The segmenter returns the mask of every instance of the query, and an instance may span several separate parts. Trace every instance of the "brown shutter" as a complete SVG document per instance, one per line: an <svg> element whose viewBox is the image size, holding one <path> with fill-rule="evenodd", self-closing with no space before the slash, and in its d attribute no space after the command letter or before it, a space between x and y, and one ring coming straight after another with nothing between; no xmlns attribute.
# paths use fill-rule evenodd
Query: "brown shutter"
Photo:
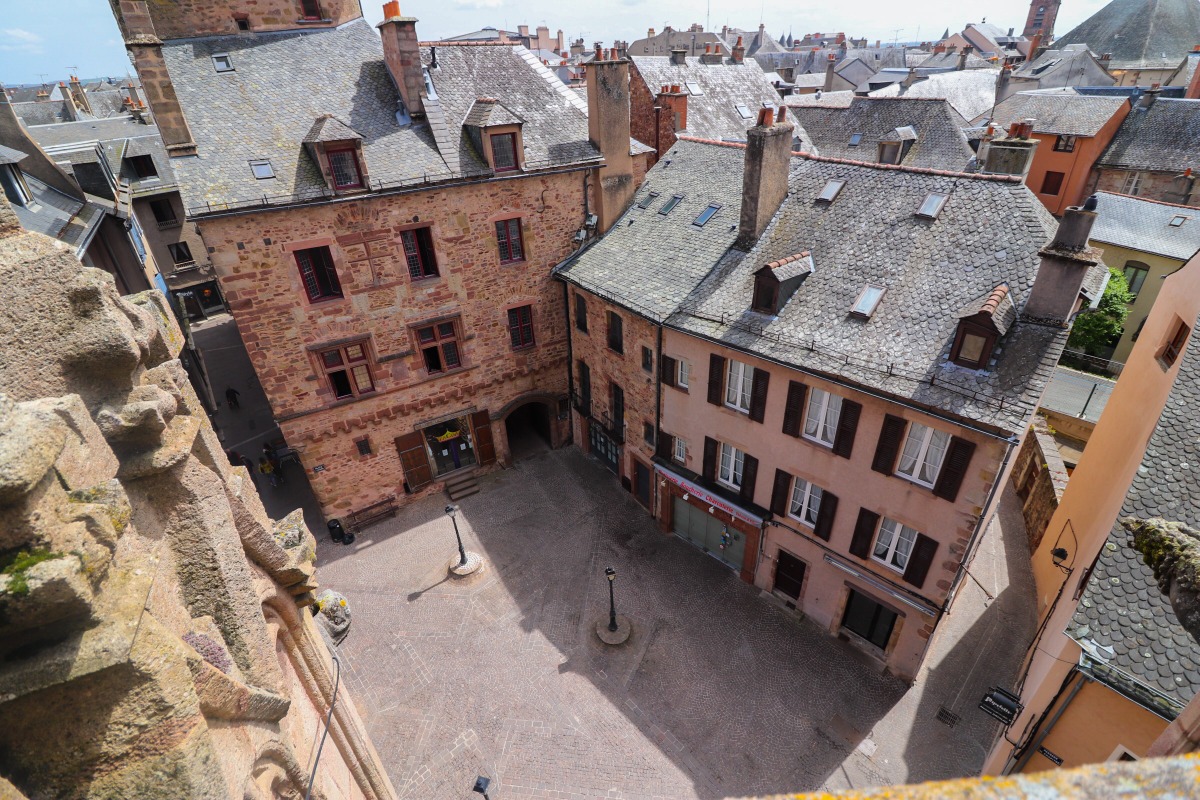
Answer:
<svg viewBox="0 0 1200 800"><path fill-rule="evenodd" d="M907 423L904 419L890 414L885 417L872 465L872 470L889 475L894 471L897 456L900 450Z"/></svg>
<svg viewBox="0 0 1200 800"><path fill-rule="evenodd" d="M822 495L816 521L814 527L814 534L822 540L829 541L831 537L832 528L838 505L838 497L825 490Z"/></svg>
<svg viewBox="0 0 1200 800"><path fill-rule="evenodd" d="M958 437L952 437L933 490L934 495L952 502L956 500L958 492L964 479L975 448L974 443Z"/></svg>
<svg viewBox="0 0 1200 800"><path fill-rule="evenodd" d="M663 459L669 460L673 458L674 452L674 441L675 437L660 430L658 433L657 448L657 456Z"/></svg>
<svg viewBox="0 0 1200 800"><path fill-rule="evenodd" d="M474 430L474 445L476 456L480 465L487 465L496 462L496 456L491 427L489 411L484 410L471 415L471 423Z"/></svg>
<svg viewBox="0 0 1200 800"><path fill-rule="evenodd" d="M937 550L939 542L923 534L918 534L909 558L903 577L904 581L910 583L918 588L922 587Z"/></svg>
<svg viewBox="0 0 1200 800"><path fill-rule="evenodd" d="M832 449L833 454L846 458L850 458L852 451L855 436L862 409L861 404L843 399L840 412L839 419Z"/></svg>
<svg viewBox="0 0 1200 800"><path fill-rule="evenodd" d="M719 406L723 404L723 398L724 382L726 359L716 354L710 354L710 363L708 379L708 390L707 399L708 403Z"/></svg>
<svg viewBox="0 0 1200 800"><path fill-rule="evenodd" d="M661 356L660 378L661 382L667 386L676 387L677 365L676 360L666 355Z"/></svg>
<svg viewBox="0 0 1200 800"><path fill-rule="evenodd" d="M795 381L789 381L788 390L785 406L782 433L795 437L800 437L807 386Z"/></svg>
<svg viewBox="0 0 1200 800"><path fill-rule="evenodd" d="M716 476L718 452L718 444L716 440L709 437L705 437L702 473L704 480L711 482L715 481Z"/></svg>
<svg viewBox="0 0 1200 800"><path fill-rule="evenodd" d="M739 495L742 500L749 503L753 503L758 467L758 459L748 454L743 454L743 465L742 478Z"/></svg>
<svg viewBox="0 0 1200 800"><path fill-rule="evenodd" d="M765 370L754 368L752 375L752 384L750 402L748 414L751 420L760 423L764 421L770 373Z"/></svg>
<svg viewBox="0 0 1200 800"><path fill-rule="evenodd" d="M860 509L849 551L853 555L865 560L869 557L877 525L881 516L864 508Z"/></svg>
<svg viewBox="0 0 1200 800"><path fill-rule="evenodd" d="M773 514L780 517L786 516L790 500L789 496L792 483L792 475L778 468L775 474L770 509Z"/></svg>
<svg viewBox="0 0 1200 800"><path fill-rule="evenodd" d="M395 444L399 453L406 480L410 491L417 491L432 482L432 471L425 448L423 434L419 431L415 431L396 438Z"/></svg>

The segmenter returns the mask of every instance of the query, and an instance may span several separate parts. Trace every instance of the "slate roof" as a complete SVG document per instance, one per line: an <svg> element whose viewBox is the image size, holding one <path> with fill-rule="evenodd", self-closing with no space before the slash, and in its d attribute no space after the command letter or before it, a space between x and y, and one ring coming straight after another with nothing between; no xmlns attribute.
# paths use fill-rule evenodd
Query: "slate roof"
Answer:
<svg viewBox="0 0 1200 800"><path fill-rule="evenodd" d="M26 206L15 204L11 206L23 228L33 232L43 233L73 247L77 256L81 255L96 229L104 219L106 209L93 202L82 202L63 194L31 175L25 173L25 178L34 202Z"/></svg>
<svg viewBox="0 0 1200 800"><path fill-rule="evenodd" d="M1091 240L1185 261L1191 258L1200 248L1200 209L1107 192L1098 192L1098 215L1091 234ZM1180 225L1172 227L1171 221L1180 215L1188 218Z"/></svg>
<svg viewBox="0 0 1200 800"><path fill-rule="evenodd" d="M1055 41L1056 47L1072 44L1085 44L1096 54L1112 53L1111 68L1120 69L1152 68L1167 69L1175 68L1200 39L1200 4L1193 0L1113 0L1079 25Z"/></svg>
<svg viewBox="0 0 1200 800"><path fill-rule="evenodd" d="M2 145L0 145L0 164L15 164L27 157L27 154L13 148Z"/></svg>
<svg viewBox="0 0 1200 800"><path fill-rule="evenodd" d="M933 54L916 65L919 69L942 69L957 70L961 53L942 52ZM996 65L972 52L968 54L964 68L969 70L980 69L996 69Z"/></svg>
<svg viewBox="0 0 1200 800"><path fill-rule="evenodd" d="M912 127L918 136L902 160L903 165L960 171L965 169L974 155L961 129L966 123L945 100L928 99L855 97L847 108L801 106L792 108L792 115L804 128L819 153L824 156L874 162L878 159L877 143L884 140L895 141L897 128ZM860 145L850 146L850 139L853 133L863 133Z"/></svg>
<svg viewBox="0 0 1200 800"><path fill-rule="evenodd" d="M302 140L307 143L354 140L362 139L358 133L331 115L323 115L316 120L312 127Z"/></svg>
<svg viewBox="0 0 1200 800"><path fill-rule="evenodd" d="M1159 97L1148 110L1136 103L1118 130L1109 146L1097 161L1097 166L1135 170L1182 172L1186 167L1200 168L1200 100L1171 99Z"/></svg>
<svg viewBox="0 0 1200 800"><path fill-rule="evenodd" d="M732 49L736 44L739 35L743 37L743 45L746 57L754 56L760 53L766 54L787 52L785 48L773 37L762 28L756 30L752 32L738 28L725 28L723 38L728 48Z"/></svg>
<svg viewBox="0 0 1200 800"><path fill-rule="evenodd" d="M503 125L521 125L524 121L514 114L493 98L477 98L463 121L464 125L480 127Z"/></svg>
<svg viewBox="0 0 1200 800"><path fill-rule="evenodd" d="M138 123L129 116L30 127L27 133L43 148L54 149L73 144L97 141L101 143L110 169L126 184L135 195L173 191L176 186L173 164L164 147L157 126ZM141 179L125 161L126 156L150 155L158 175Z"/></svg>
<svg viewBox="0 0 1200 800"><path fill-rule="evenodd" d="M13 110L25 126L44 125L71 120L65 107L65 101L59 100L58 101L26 102L12 103Z"/></svg>
<svg viewBox="0 0 1200 800"><path fill-rule="evenodd" d="M848 108L855 98L853 90L824 92L818 91L814 93L789 95L786 99L786 104L790 107L816 106L834 108Z"/></svg>
<svg viewBox="0 0 1200 800"><path fill-rule="evenodd" d="M870 97L886 97L945 98L964 119L971 120L990 110L994 102L997 77L998 72L989 70L965 70L932 74L904 89L898 84L871 91Z"/></svg>
<svg viewBox="0 0 1200 800"><path fill-rule="evenodd" d="M1185 631L1141 556L1128 545L1129 535L1117 522L1102 549L1067 633L1107 668L1097 676L1106 682L1148 687L1157 697L1146 698L1151 706L1177 713L1200 690L1200 644ZM1200 349L1193 340L1185 349L1180 370L1124 501L1118 520L1128 516L1144 519L1158 517L1200 528L1200 437L1196 423L1200 416Z"/></svg>
<svg viewBox="0 0 1200 800"><path fill-rule="evenodd" d="M1003 335L1017 319L1017 311L1009 285L1005 283L1001 283L988 293L973 300L960 310L956 316L960 319L972 317L978 314L983 314L987 315L998 332Z"/></svg>
<svg viewBox="0 0 1200 800"><path fill-rule="evenodd" d="M689 82L701 89L702 93L689 95L686 134L702 138L740 140L745 138L745 132L756 124L759 109L767 102L775 108L784 101L767 80L761 67L754 60L748 59L741 64L729 63L706 65L697 58L687 57L685 65L672 65L668 56L634 56L632 61L652 92L665 84L685 86ZM740 104L748 108L750 117L744 119L735 107Z"/></svg>
<svg viewBox="0 0 1200 800"><path fill-rule="evenodd" d="M496 97L526 122L522 133L528 170L596 161L601 157L588 141L586 116L582 102L533 55L519 45L437 45L438 68L429 71L438 99L426 103L427 122L403 126L397 119L400 97L384 62L379 34L360 18L336 28L176 40L164 44L163 53L198 147L198 155L173 159L185 205L192 209L211 203L218 208L260 202L264 194L282 202L328 195L326 184L302 142L316 118L329 113L359 133L372 182L392 186L491 173L460 126L479 96ZM257 181L247 162L269 158L277 177ZM235 71L216 74L211 59L213 53L229 53ZM422 63L430 63L429 47L421 47Z"/></svg>
<svg viewBox="0 0 1200 800"><path fill-rule="evenodd" d="M1006 130L1011 123L1029 119L1035 119L1034 131L1038 133L1094 137L1115 115L1128 106L1128 100L1119 97L1089 96L1060 92L1050 94L1018 92L997 105L992 120L999 127ZM980 118L979 123L987 121Z"/></svg>

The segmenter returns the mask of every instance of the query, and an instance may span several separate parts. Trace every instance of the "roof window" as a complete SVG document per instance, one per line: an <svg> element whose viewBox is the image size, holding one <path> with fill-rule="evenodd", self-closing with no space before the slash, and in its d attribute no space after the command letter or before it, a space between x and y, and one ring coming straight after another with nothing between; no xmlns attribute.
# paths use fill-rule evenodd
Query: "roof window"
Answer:
<svg viewBox="0 0 1200 800"><path fill-rule="evenodd" d="M828 203L832 203L846 184L846 180L838 180L834 179L827 182L817 199L818 201L822 201Z"/></svg>
<svg viewBox="0 0 1200 800"><path fill-rule="evenodd" d="M212 59L216 72L221 73L235 71L230 54L225 53L212 55Z"/></svg>
<svg viewBox="0 0 1200 800"><path fill-rule="evenodd" d="M682 201L683 197L682 195L675 195L665 203L660 209L658 213L662 215L667 215Z"/></svg>
<svg viewBox="0 0 1200 800"><path fill-rule="evenodd" d="M685 85L690 95L695 96L704 96L704 91L696 82L685 81Z"/></svg>
<svg viewBox="0 0 1200 800"><path fill-rule="evenodd" d="M742 119L748 119L752 118L753 114L747 106L743 104L737 104L735 108Z"/></svg>
<svg viewBox="0 0 1200 800"><path fill-rule="evenodd" d="M885 292L885 288L883 287L868 284L863 288L851 310L851 314L866 318L870 318L876 309Z"/></svg>
<svg viewBox="0 0 1200 800"><path fill-rule="evenodd" d="M649 207L661 194L657 192L651 191L637 204L638 208L643 210Z"/></svg>
<svg viewBox="0 0 1200 800"><path fill-rule="evenodd" d="M694 221L693 225L700 226L705 225L717 212L722 206L718 204L709 204L708 207L701 212Z"/></svg>
<svg viewBox="0 0 1200 800"><path fill-rule="evenodd" d="M853 133L851 136L848 144L852 147L855 147L861 144L864 134L862 133Z"/></svg>
<svg viewBox="0 0 1200 800"><path fill-rule="evenodd" d="M274 178L275 174L269 160L254 160L249 162L255 178L259 180Z"/></svg>
<svg viewBox="0 0 1200 800"><path fill-rule="evenodd" d="M949 194L932 192L927 195L916 213L917 215L931 219L936 219L942 210L948 198Z"/></svg>
<svg viewBox="0 0 1200 800"><path fill-rule="evenodd" d="M1170 220L1169 225L1172 227L1181 227L1190 217L1183 215L1176 215Z"/></svg>

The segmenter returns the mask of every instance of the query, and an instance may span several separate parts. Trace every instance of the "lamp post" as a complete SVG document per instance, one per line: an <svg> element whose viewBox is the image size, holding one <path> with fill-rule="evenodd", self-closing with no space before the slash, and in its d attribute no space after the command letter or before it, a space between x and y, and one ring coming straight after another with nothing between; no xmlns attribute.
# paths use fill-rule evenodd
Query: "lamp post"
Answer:
<svg viewBox="0 0 1200 800"><path fill-rule="evenodd" d="M472 790L475 793L481 794L485 800L490 800L487 793L490 786L490 779L483 776L478 776Z"/></svg>
<svg viewBox="0 0 1200 800"><path fill-rule="evenodd" d="M616 574L615 570L612 566L605 568L605 574L609 582L610 598L610 617L608 627L609 632L616 632L618 629L615 610L615 604L613 586Z"/></svg>
<svg viewBox="0 0 1200 800"><path fill-rule="evenodd" d="M453 524L460 557L459 567L465 567L467 564L467 557L456 522L456 514L459 509L454 505L446 505L445 512L451 519Z"/></svg>

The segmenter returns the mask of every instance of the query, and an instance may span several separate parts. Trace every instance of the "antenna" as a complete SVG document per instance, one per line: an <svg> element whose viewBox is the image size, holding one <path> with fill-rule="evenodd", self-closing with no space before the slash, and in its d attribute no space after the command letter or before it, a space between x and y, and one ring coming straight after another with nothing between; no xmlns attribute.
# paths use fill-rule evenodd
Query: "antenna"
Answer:
<svg viewBox="0 0 1200 800"><path fill-rule="evenodd" d="M711 0L708 0L706 7L706 18L705 31L711 31Z"/></svg>

